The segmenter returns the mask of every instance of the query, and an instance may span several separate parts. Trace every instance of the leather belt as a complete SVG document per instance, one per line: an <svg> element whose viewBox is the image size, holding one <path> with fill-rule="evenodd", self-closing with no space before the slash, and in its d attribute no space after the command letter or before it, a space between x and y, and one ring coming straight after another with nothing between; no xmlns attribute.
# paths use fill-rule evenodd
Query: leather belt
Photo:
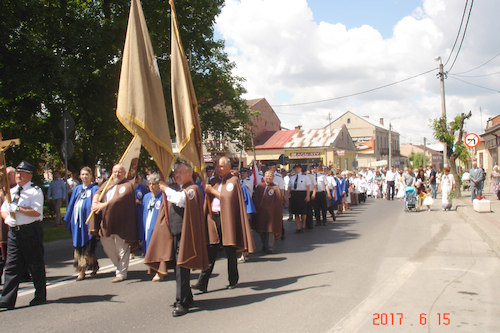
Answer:
<svg viewBox="0 0 500 333"><path fill-rule="evenodd" d="M14 227L10 227L10 230L13 231L19 231L24 229L28 227L33 227L37 222L41 222L40 221L36 221L28 224L18 225L17 225Z"/></svg>

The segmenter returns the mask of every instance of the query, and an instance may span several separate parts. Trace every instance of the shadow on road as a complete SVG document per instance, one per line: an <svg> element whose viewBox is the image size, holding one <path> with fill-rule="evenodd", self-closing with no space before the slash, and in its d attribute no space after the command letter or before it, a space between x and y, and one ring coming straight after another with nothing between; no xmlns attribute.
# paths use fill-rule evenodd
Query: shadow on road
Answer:
<svg viewBox="0 0 500 333"><path fill-rule="evenodd" d="M105 295L85 295L66 297L55 300L51 300L48 302L52 303L75 304L87 303L104 302L108 302L125 303L121 301L113 301L112 298L119 295L107 294Z"/></svg>

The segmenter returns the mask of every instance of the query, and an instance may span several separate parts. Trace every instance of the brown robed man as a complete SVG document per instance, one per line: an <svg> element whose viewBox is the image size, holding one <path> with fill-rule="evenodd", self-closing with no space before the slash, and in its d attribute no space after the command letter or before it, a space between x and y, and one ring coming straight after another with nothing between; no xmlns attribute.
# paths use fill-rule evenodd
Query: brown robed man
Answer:
<svg viewBox="0 0 500 333"><path fill-rule="evenodd" d="M138 236L136 212L135 192L134 185L126 179L126 171L122 164L117 164L112 168L113 177L109 185L103 184L93 197L92 210L93 214L89 222L89 234L98 235L101 237L101 243L105 252L117 268L113 282L120 282L127 278L127 273L129 264L130 254L138 248ZM98 201L100 195L104 190L105 192L101 202Z"/></svg>
<svg viewBox="0 0 500 333"><path fill-rule="evenodd" d="M205 206L207 214L207 221L210 245L209 244L208 254L210 267L201 273L197 283L191 287L206 292L210 276L213 270L218 251L220 244L224 247L228 260L228 276L229 284L228 289L232 289L236 288L239 278L237 267L237 262L236 251L247 252L254 252L255 247L246 211L242 189L238 177L234 176L230 173L231 167L230 160L226 157L222 157L217 163L218 175L210 181L210 184L205 187L206 195Z"/></svg>
<svg viewBox="0 0 500 333"><path fill-rule="evenodd" d="M254 189L253 200L257 212L252 217L252 228L259 233L263 244L263 250L267 253L274 253L274 245L275 235L280 236L282 232L282 197L280 187L273 183L274 177L274 173L271 171L266 171L265 176L264 174L265 183L261 183Z"/></svg>
<svg viewBox="0 0 500 333"><path fill-rule="evenodd" d="M209 267L207 248L207 234L206 219L203 213L203 202L201 188L192 182L193 167L186 163L182 163L176 169L175 176L176 186L169 187L164 183L160 183L160 189L164 192L165 196L159 211L156 223L144 261L151 269L163 275L167 275L167 268L174 268L176 276L176 300L172 314L175 317L186 314L193 301L190 285L190 269L198 269L203 270Z"/></svg>

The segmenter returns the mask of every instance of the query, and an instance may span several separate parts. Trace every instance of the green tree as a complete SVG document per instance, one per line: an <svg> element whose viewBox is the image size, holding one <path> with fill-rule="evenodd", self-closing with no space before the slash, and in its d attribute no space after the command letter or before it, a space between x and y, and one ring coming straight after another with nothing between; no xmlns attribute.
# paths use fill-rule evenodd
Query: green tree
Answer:
<svg viewBox="0 0 500 333"><path fill-rule="evenodd" d="M408 158L411 163L413 169L423 168L424 166L423 160L424 154L422 153L416 153L413 151L412 151L409 156ZM425 159L425 165L429 165L430 161L430 158L426 156Z"/></svg>
<svg viewBox="0 0 500 333"><path fill-rule="evenodd" d="M441 142L446 143L447 153L450 170L456 180L457 184L454 197L461 197L461 190L459 185L459 178L457 173L456 162L457 158L463 162L466 162L469 155L468 150L463 141L463 128L466 120L470 118L472 114L470 110L468 114L463 113L457 116L449 123L447 123L446 118L442 117L437 119L431 119L430 127L434 133L434 137Z"/></svg>
<svg viewBox="0 0 500 333"><path fill-rule="evenodd" d="M74 132L70 137L74 142L75 150L69 169L76 170L85 165L93 166L101 159L103 167L109 168L121 155L132 137L116 119L115 112L122 53L127 25L130 2L125 0L26 0L22 1L3 1L0 5L0 102L0 130L4 138L21 138L22 145L13 149L6 157L9 164L15 164L24 158L41 166L46 162L52 168L61 166L60 147L64 136L57 126L65 110L69 111L76 123ZM198 100L201 126L204 134L219 132L230 141L242 137L241 129L251 123L251 116L241 95L245 92L242 79L231 74L234 67L223 50L225 42L214 39L214 21L224 4L224 0L176 0L176 6L182 40L190 61L192 75ZM161 74L167 111L172 134L174 133L170 89L170 7L167 1L160 0L143 1L143 8Z"/></svg>

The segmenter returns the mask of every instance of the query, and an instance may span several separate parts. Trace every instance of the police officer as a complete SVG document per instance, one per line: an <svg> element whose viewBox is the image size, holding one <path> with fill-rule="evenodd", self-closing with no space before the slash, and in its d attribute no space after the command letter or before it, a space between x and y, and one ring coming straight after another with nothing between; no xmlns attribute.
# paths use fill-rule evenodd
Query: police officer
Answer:
<svg viewBox="0 0 500 333"><path fill-rule="evenodd" d="M314 209L316 220L316 225L318 226L322 225L326 225L327 209L327 193L329 193L329 187L326 175L318 170L316 174L317 187L316 196L314 202ZM325 169L327 167L322 167Z"/></svg>
<svg viewBox="0 0 500 333"><path fill-rule="evenodd" d="M206 184L208 184L214 177L214 173L215 169L214 167L209 165L210 166L205 167L207 176L206 180Z"/></svg>
<svg viewBox="0 0 500 333"><path fill-rule="evenodd" d="M317 169L318 165L314 163L311 167L311 172L306 176L310 178L309 179L311 183L311 195L310 199L311 199L307 204L307 209L306 228L309 229L313 229L313 212L315 204L316 195L317 189Z"/></svg>
<svg viewBox="0 0 500 333"><path fill-rule="evenodd" d="M26 265L32 277L35 290L35 298L30 302L31 306L42 304L46 302L46 276L44 260L43 233L41 222L43 215L43 194L40 188L32 184L31 180L36 168L28 162L23 161L17 166L15 179L17 185L11 189L12 203L4 202L1 208L1 213L5 223L9 226L7 258L5 269L5 283L0 301L0 308L14 309L20 280Z"/></svg>
<svg viewBox="0 0 500 333"><path fill-rule="evenodd" d="M295 234L302 233L305 226L307 214L307 203L311 200L310 196L311 188L311 183L307 175L301 174L302 168L300 164L296 164L294 167L295 173L296 174L291 176L289 181L287 195L284 197L288 204L288 198L290 195L290 203L291 213L295 215L295 218L297 230L296 229Z"/></svg>

